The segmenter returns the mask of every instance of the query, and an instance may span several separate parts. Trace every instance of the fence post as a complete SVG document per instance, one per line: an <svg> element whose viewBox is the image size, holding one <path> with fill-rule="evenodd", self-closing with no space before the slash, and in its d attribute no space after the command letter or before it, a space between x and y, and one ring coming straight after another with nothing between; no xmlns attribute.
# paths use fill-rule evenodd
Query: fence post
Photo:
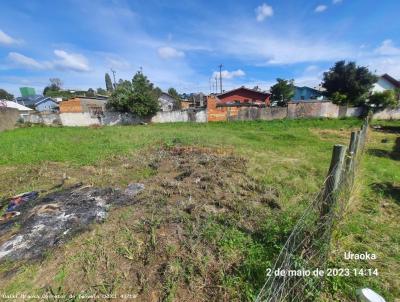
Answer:
<svg viewBox="0 0 400 302"><path fill-rule="evenodd" d="M334 145L332 153L332 156L329 170L328 175L324 189L322 197L322 203L320 215L321 218L330 212L336 198L335 194L340 186L343 174L344 162L345 157L347 148L343 145Z"/></svg>
<svg viewBox="0 0 400 302"><path fill-rule="evenodd" d="M357 139L358 133L356 131L352 131L351 134L349 148L349 152L353 152L354 154L356 147L356 145L358 138Z"/></svg>
<svg viewBox="0 0 400 302"><path fill-rule="evenodd" d="M352 131L351 134L350 142L348 151L346 159L346 177L351 183L353 182L354 170L354 162L356 153L356 149L358 138L358 132Z"/></svg>

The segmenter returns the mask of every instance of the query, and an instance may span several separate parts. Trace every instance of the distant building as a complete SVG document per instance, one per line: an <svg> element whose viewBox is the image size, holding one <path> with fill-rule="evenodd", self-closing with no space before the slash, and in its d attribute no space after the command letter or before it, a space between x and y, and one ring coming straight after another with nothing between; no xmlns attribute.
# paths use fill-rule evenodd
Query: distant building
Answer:
<svg viewBox="0 0 400 302"><path fill-rule="evenodd" d="M181 101L181 108L179 109L186 110L190 108L190 104L191 104L188 99L185 99Z"/></svg>
<svg viewBox="0 0 400 302"><path fill-rule="evenodd" d="M30 87L20 87L20 92L22 97L32 96L36 95L35 89Z"/></svg>
<svg viewBox="0 0 400 302"><path fill-rule="evenodd" d="M168 93L162 92L162 93L158 99L159 104L160 106L160 110L164 112L173 111L176 103L176 100L170 95Z"/></svg>
<svg viewBox="0 0 400 302"><path fill-rule="evenodd" d="M291 100L292 101L294 102L299 101L304 101L309 100L313 101L318 100L323 100L323 96L322 92L316 89L310 87L304 86L303 87L295 86L295 93Z"/></svg>
<svg viewBox="0 0 400 302"><path fill-rule="evenodd" d="M378 77L378 81L375 83L372 89L372 92L382 92L386 90L391 90L400 89L400 82L389 75L388 74L384 74Z"/></svg>
<svg viewBox="0 0 400 302"><path fill-rule="evenodd" d="M252 89L242 86L242 87L225 92L216 95L219 103L228 104L233 104L252 105L259 106L261 105L266 106L270 106L270 93L256 89Z"/></svg>
<svg viewBox="0 0 400 302"><path fill-rule="evenodd" d="M0 107L4 107L17 109L18 110L21 117L29 115L29 113L33 111L33 109L29 108L15 102L6 100L0 100Z"/></svg>
<svg viewBox="0 0 400 302"><path fill-rule="evenodd" d="M26 97L22 96L15 99L16 103L20 104L40 112L47 111L53 111L58 110L58 105L56 101L50 97L46 97L41 95L31 95Z"/></svg>
<svg viewBox="0 0 400 302"><path fill-rule="evenodd" d="M106 104L109 98L105 97L76 97L59 103L60 113L89 113L91 117L96 118L103 116L106 109Z"/></svg>

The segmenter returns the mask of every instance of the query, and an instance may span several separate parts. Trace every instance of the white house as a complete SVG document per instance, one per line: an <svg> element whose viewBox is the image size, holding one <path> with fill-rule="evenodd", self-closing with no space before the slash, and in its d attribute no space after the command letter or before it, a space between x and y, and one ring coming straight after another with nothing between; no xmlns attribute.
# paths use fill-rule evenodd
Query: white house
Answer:
<svg viewBox="0 0 400 302"><path fill-rule="evenodd" d="M174 107L174 105L176 102L176 101L172 96L167 93L163 92L158 99L161 111L165 112L172 111L173 111Z"/></svg>
<svg viewBox="0 0 400 302"><path fill-rule="evenodd" d="M4 100L0 100L0 108L1 106L9 108L14 108L18 110L21 117L28 115L30 115L28 114L34 110L32 109L27 107L12 101Z"/></svg>
<svg viewBox="0 0 400 302"><path fill-rule="evenodd" d="M400 89L400 82L389 75L387 74L383 74L385 75L379 76L378 80L374 85L372 89L372 92L382 92L386 90L393 90L397 88Z"/></svg>

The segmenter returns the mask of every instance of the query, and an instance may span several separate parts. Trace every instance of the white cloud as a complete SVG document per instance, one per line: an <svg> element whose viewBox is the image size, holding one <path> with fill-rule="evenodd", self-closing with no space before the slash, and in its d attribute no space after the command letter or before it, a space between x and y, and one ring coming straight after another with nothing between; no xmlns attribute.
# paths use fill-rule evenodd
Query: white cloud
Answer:
<svg viewBox="0 0 400 302"><path fill-rule="evenodd" d="M232 29L225 29L216 32L215 42L215 46L226 55L232 55L241 60L245 60L246 63L258 66L292 64L306 62L331 61L346 58L352 55L354 51L351 46L338 42L333 43L320 37L287 35L283 34L276 35L270 30L258 29L242 24Z"/></svg>
<svg viewBox="0 0 400 302"><path fill-rule="evenodd" d="M171 47L165 46L167 47L162 47L158 48L158 55L163 59L168 59L181 58L185 56L184 52L178 50L172 47Z"/></svg>
<svg viewBox="0 0 400 302"><path fill-rule="evenodd" d="M393 42L392 40L388 39L386 40L384 40L381 45L377 48L375 50L376 53L382 55L400 55L400 48L396 47Z"/></svg>
<svg viewBox="0 0 400 302"><path fill-rule="evenodd" d="M308 65L301 74L295 77L295 85L300 86L305 86L312 87L312 88L316 87L321 83L323 75L324 70L319 67L320 66L314 65Z"/></svg>
<svg viewBox="0 0 400 302"><path fill-rule="evenodd" d="M0 44L10 45L11 44L15 44L19 43L19 41L6 34L4 31L0 30Z"/></svg>
<svg viewBox="0 0 400 302"><path fill-rule="evenodd" d="M261 22L268 17L274 16L273 15L273 8L265 3L262 4L255 9L256 15L256 20L259 22Z"/></svg>
<svg viewBox="0 0 400 302"><path fill-rule="evenodd" d="M332 3L334 4L338 4L343 2L343 0L333 0Z"/></svg>
<svg viewBox="0 0 400 302"><path fill-rule="evenodd" d="M221 71L221 77L225 79L231 79L233 78L245 76L245 72L240 69L237 70L233 71L231 71L225 70ZM219 71L214 71L212 77L212 78L219 77L220 74Z"/></svg>
<svg viewBox="0 0 400 302"><path fill-rule="evenodd" d="M318 5L315 9L314 11L318 13L320 13L326 11L328 7L325 5Z"/></svg>
<svg viewBox="0 0 400 302"><path fill-rule="evenodd" d="M38 61L32 58L16 52L10 52L8 55L8 60L12 62L13 65L30 69L37 69L48 70L52 69L69 70L80 72L85 71L89 71L88 61L83 55L79 54L68 53L63 50L54 50L54 54L59 58L51 61Z"/></svg>
<svg viewBox="0 0 400 302"><path fill-rule="evenodd" d="M67 70L71 70L80 72L85 71L89 71L89 67L87 58L81 54L69 53L63 50L54 50L54 54L59 58L61 58L59 60L55 60L54 63L55 67L58 68Z"/></svg>
<svg viewBox="0 0 400 302"><path fill-rule="evenodd" d="M106 60L107 64L107 67L114 69L123 70L127 70L131 68L132 67L130 63L126 60L125 59L114 56L107 56L105 60Z"/></svg>
<svg viewBox="0 0 400 302"><path fill-rule="evenodd" d="M305 72L314 72L320 69L319 68L317 65L310 65L306 67Z"/></svg>
<svg viewBox="0 0 400 302"><path fill-rule="evenodd" d="M8 59L14 64L21 67L25 67L31 69L43 69L44 67L45 66L41 63L40 63L34 59L21 54L16 52L10 52L8 55Z"/></svg>

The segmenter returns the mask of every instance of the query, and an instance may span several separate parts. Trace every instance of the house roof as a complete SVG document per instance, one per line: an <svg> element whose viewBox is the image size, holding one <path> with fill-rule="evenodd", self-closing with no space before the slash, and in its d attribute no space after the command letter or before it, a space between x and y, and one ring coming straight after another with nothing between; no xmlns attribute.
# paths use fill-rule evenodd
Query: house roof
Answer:
<svg viewBox="0 0 400 302"><path fill-rule="evenodd" d="M397 80L389 75L389 74L386 73L382 75L381 78L383 78L389 82L393 85L398 88L400 88L400 81Z"/></svg>
<svg viewBox="0 0 400 302"><path fill-rule="evenodd" d="M2 100L0 100L2 104L3 102L7 108L14 108L20 111L32 111L32 109L17 103L12 101Z"/></svg>
<svg viewBox="0 0 400 302"><path fill-rule="evenodd" d="M266 96L270 96L270 93L263 91L261 91L249 88L242 86L238 88L237 88L227 91L226 91L222 93L216 94L217 97L220 97L233 92L240 90L245 90L249 91L254 92L265 95Z"/></svg>
<svg viewBox="0 0 400 302"><path fill-rule="evenodd" d="M32 96L20 97L16 98L16 102L20 104L22 104L26 106L36 106L36 105L44 102L49 100L54 102L57 103L55 100L49 97L44 96L40 95L34 95Z"/></svg>

